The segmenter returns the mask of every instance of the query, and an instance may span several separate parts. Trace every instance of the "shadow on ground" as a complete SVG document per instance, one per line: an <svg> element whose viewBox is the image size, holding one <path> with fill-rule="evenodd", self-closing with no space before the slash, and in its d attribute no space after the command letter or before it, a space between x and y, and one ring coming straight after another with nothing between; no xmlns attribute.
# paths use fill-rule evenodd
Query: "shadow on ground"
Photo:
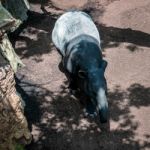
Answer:
<svg viewBox="0 0 150 150"><path fill-rule="evenodd" d="M51 35L52 29L54 25L55 19L48 15L43 14L31 11L27 13L29 14L29 16L28 20L21 25L19 29L17 29L13 34L12 32L9 36L9 38L15 48L16 53L21 57L21 59L32 57L37 58L34 60L37 60L38 63L41 59L40 59L43 54L51 53L53 44L52 45ZM39 59L36 59L38 58L39 56Z"/></svg>
<svg viewBox="0 0 150 150"><path fill-rule="evenodd" d="M56 19L51 16L52 15L47 15L43 13L39 13L31 11L30 10L28 20L14 33L10 36L10 38L14 46L16 51L22 59L25 58L34 57L37 62L41 61L41 59L40 59L43 54L47 54L52 52L53 46L51 36L52 30L54 26ZM139 50L138 46L150 47L150 34L141 31L130 29L131 28L124 29L113 27L108 27L103 24L98 24L96 23L100 33L102 42L102 49L114 47L118 47L120 44L125 42L130 44L126 48L132 52ZM90 7L84 10L87 12L90 14L93 14L93 10ZM103 14L103 12L100 13Z"/></svg>
<svg viewBox="0 0 150 150"><path fill-rule="evenodd" d="M97 25L102 38L102 47L104 48L117 47L123 42L125 42L130 44L132 44L127 47L131 52L138 50L138 46L150 47L150 34L142 32L143 31L134 30L130 28L124 29L113 27L107 27L104 25Z"/></svg>
<svg viewBox="0 0 150 150"><path fill-rule="evenodd" d="M25 111L30 127L32 126L34 138L33 143L26 148L29 150L48 150L52 149L56 150L74 150L78 149L82 150L89 149L87 150L107 149L131 149L143 149L150 148L150 144L147 140L143 141L143 144L141 145L139 140L135 140L136 131L140 125L139 126L139 122L134 120L135 116L131 114L130 109L131 105L137 108L139 108L143 106L148 107L150 104L149 100L150 98L150 88L147 88L139 84L134 84L129 87L126 91L121 91L119 86L114 89L114 91L109 91L108 95L110 108L110 119L113 121L118 122L121 120L116 130L110 131L101 131L101 126L97 119L93 119L85 118L82 111L82 107L78 100L70 96L66 87L62 85L59 93L48 90L41 85L31 84L31 82L24 82L22 77L22 79L17 79L17 89L18 91L26 102L26 107ZM150 138L149 134L145 135L145 139Z"/></svg>

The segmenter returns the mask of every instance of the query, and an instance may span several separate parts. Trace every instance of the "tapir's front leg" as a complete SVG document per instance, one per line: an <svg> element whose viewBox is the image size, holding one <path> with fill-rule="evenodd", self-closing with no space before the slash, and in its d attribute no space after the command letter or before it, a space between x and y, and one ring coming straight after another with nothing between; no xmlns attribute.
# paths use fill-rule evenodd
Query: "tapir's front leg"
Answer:
<svg viewBox="0 0 150 150"><path fill-rule="evenodd" d="M97 115L96 110L96 104L94 104L90 98L88 100L87 98L86 105L86 115L88 115L92 117L93 117Z"/></svg>
<svg viewBox="0 0 150 150"><path fill-rule="evenodd" d="M73 93L71 94L75 93L75 92L77 89L77 77L74 75L70 73L64 68L63 69L63 73L64 71L65 75L67 78L69 82L69 86L68 87L70 91L70 93Z"/></svg>
<svg viewBox="0 0 150 150"><path fill-rule="evenodd" d="M65 74L69 82L69 87L70 91L72 94L76 92L75 91L77 90L77 80L78 82L76 72L76 67L75 62L74 64L71 60L70 62L70 58L66 57L64 57L63 60L63 64L65 72Z"/></svg>
<svg viewBox="0 0 150 150"><path fill-rule="evenodd" d="M71 93L74 94L75 94L75 93L77 89L77 77L75 75L71 74L69 74L69 88Z"/></svg>

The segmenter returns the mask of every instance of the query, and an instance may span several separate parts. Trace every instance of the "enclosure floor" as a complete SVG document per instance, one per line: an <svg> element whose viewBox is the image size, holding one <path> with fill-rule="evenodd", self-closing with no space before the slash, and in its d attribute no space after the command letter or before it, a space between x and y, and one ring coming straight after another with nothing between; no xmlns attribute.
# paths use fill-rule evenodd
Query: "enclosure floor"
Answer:
<svg viewBox="0 0 150 150"><path fill-rule="evenodd" d="M139 150L146 150L150 149L150 8L150 0L104 0L84 1L79 5L68 3L64 0L59 5L58 1L52 0L51 7L45 6L46 10L53 13L45 15L44 16L39 4L32 0L31 8L33 12L29 19L27 27L20 34L15 44L16 51L24 62L26 66L17 73L18 83L17 87L26 102L26 106L25 113L28 119L29 125L33 135L33 143L26 148L29 150ZM61 58L51 41L51 34L55 21L52 17L54 12L63 12L63 8L67 9L73 6L83 7L86 12L90 13L95 21L100 32L104 57L108 62L108 66L106 70L106 76L108 84L108 96L110 112L110 131L106 130L102 130L102 126L97 119L92 119L84 117L83 110L84 106L80 104L79 100L70 95L68 89L68 83L66 78L62 71L61 65L59 65Z"/></svg>

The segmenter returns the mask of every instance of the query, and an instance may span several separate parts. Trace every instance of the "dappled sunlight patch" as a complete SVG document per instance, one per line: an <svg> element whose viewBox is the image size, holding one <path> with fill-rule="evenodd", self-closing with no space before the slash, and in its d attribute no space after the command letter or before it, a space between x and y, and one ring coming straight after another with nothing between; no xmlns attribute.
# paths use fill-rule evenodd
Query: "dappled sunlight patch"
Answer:
<svg viewBox="0 0 150 150"><path fill-rule="evenodd" d="M40 138L42 135L43 134L41 130L38 126L34 125L32 125L32 134L35 142L37 142Z"/></svg>
<svg viewBox="0 0 150 150"><path fill-rule="evenodd" d="M146 133L145 128L147 128L148 124L149 121L145 122L145 119L149 116L144 113L145 112L149 109L149 104L150 104L148 100L149 98L149 87L144 87L143 85L137 84L131 84L129 88L125 89L123 89L119 86L114 87L113 90L109 91L108 93L110 110L111 114L110 118L111 134L114 134L114 136L118 136L119 133L122 138L121 144L131 146L143 149L141 148L149 147L148 140L146 137L144 137L143 133ZM139 139L138 137L143 137ZM141 111L144 109L145 111Z"/></svg>
<svg viewBox="0 0 150 150"><path fill-rule="evenodd" d="M51 128L57 131L58 132L60 132L65 129L63 128L66 127L66 122L58 122L54 124L54 126L53 124Z"/></svg>
<svg viewBox="0 0 150 150"><path fill-rule="evenodd" d="M45 112L41 118L40 123L43 124L49 124L50 123L49 120L55 118L55 114L49 113L50 112Z"/></svg>
<svg viewBox="0 0 150 150"><path fill-rule="evenodd" d="M136 99L137 95L136 89L140 89L148 98L148 88L141 85L132 85L125 90L118 86L114 87L113 89L108 91L108 95L110 111L110 131L105 131L100 127L102 126L99 122L98 118L94 119L89 118L84 116L83 110L83 106L80 105L79 99L75 99L71 97L68 91L65 80L63 85L59 87L59 91L52 91L49 89L45 88L41 85L32 84L23 82L22 86L23 85L27 91L30 96L36 96L38 102L40 102L39 109L40 113L39 118L32 125L32 131L34 139L34 143L41 147L43 143L47 142L51 144L50 148L56 149L60 149L59 145L63 142L62 146L67 148L71 147L71 143L76 143L81 150L83 145L84 148L89 148L92 143L98 144L102 148L110 149L111 148L117 149L120 143L122 146L122 148L127 149L129 146L129 149L138 148L142 148L149 147L147 138L148 139L149 135L142 136L142 140L137 138L139 136L138 132L142 126L141 121L137 120L137 116L132 112L133 106L136 108L142 108L140 101L142 101L142 95L138 103L137 103ZM145 107L149 106L148 100L146 103L141 102ZM134 97L134 101L130 102Z"/></svg>
<svg viewBox="0 0 150 150"><path fill-rule="evenodd" d="M78 131L79 129L82 130L86 130L91 127L92 123L88 122L88 120L83 118L84 119L80 119L79 124L77 127Z"/></svg>

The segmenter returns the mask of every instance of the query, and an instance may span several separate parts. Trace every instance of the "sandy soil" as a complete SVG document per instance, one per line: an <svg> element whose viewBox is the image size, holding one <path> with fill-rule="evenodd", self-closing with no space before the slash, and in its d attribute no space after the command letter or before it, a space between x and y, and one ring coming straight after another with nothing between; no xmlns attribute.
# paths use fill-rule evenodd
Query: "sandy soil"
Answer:
<svg viewBox="0 0 150 150"><path fill-rule="evenodd" d="M60 4L58 0L50 2L45 1L41 11L40 1L31 0L31 12L27 24L17 39L15 45L16 51L27 66L20 70L17 75L17 88L26 102L26 108L25 112L28 119L29 125L33 135L33 143L26 148L29 150L146 150L150 149L150 8L150 0L125 0L85 0L75 1L62 0ZM75 7L85 11L92 16L100 32L102 43L104 57L108 62L108 66L106 72L106 76L109 90L108 95L110 111L110 131L103 130L103 126L99 124L98 120L84 117L83 110L84 106L80 104L79 100L69 95L68 88L68 83L66 77L61 71L61 66L59 65L61 58L51 41L51 34L57 15L73 7Z"/></svg>

